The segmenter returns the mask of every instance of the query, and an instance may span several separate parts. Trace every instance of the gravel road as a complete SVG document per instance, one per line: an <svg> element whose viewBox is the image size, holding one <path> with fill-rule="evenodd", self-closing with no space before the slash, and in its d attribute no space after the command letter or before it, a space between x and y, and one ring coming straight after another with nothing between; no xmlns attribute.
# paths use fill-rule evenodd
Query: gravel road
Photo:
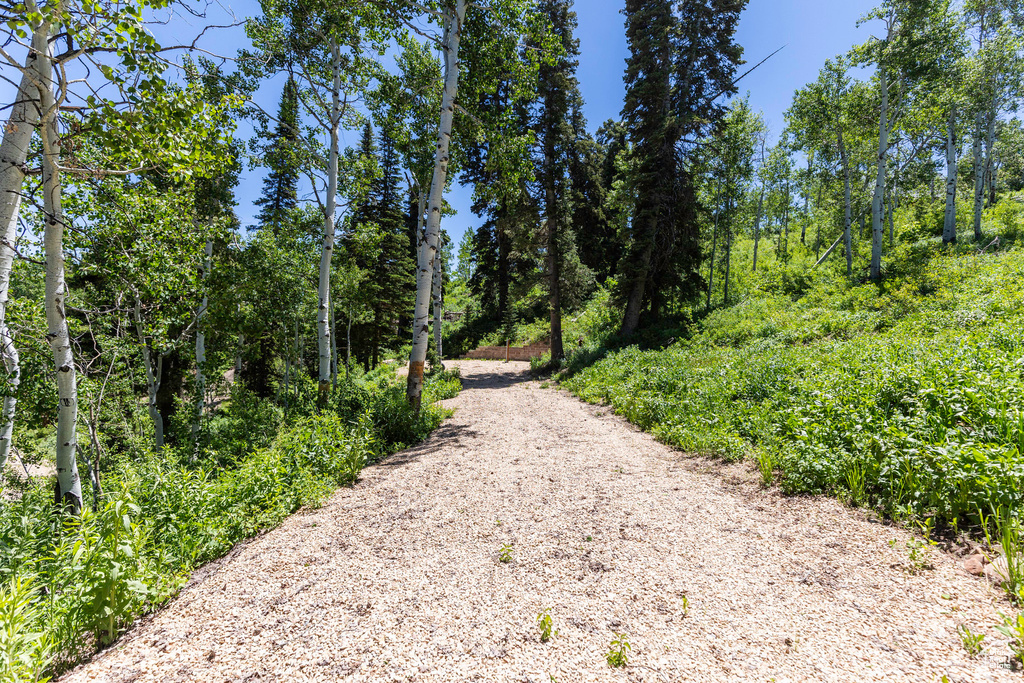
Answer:
<svg viewBox="0 0 1024 683"><path fill-rule="evenodd" d="M562 391L528 380L526 363L461 362L466 390L447 404L457 411L428 441L365 471L357 486L339 491L323 508L294 515L279 528L237 547L228 557L201 570L174 601L130 630L118 644L60 679L65 682L365 681L574 683L584 681L939 681L944 674L952 682L1021 681L1006 668L1007 644L993 629L997 610L1009 611L996 589L964 572L956 558L933 551L934 570L908 571L907 534L829 499L787 498L758 488L749 469L685 457L630 427L605 409L584 405ZM955 629L960 623L987 634L991 650L974 661L965 654ZM605 657L616 634L624 634L632 648L626 669L610 669ZM542 644L536 617L548 609L558 635Z"/></svg>

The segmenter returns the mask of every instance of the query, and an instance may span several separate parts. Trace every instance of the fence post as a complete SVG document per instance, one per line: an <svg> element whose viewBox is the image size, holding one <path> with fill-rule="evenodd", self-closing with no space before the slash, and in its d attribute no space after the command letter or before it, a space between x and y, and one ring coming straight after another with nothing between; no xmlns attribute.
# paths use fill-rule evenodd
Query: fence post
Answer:
<svg viewBox="0 0 1024 683"><path fill-rule="evenodd" d="M506 357L505 362L508 363L510 359L510 342L507 338L506 343Z"/></svg>

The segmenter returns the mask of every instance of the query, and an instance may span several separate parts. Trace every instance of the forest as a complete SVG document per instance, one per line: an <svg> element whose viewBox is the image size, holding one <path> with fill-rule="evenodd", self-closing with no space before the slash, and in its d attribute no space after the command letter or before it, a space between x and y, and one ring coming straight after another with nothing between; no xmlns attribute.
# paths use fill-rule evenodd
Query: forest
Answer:
<svg viewBox="0 0 1024 683"><path fill-rule="evenodd" d="M795 91L775 131L745 89L767 62L748 56L736 36L749 0L624 0L625 94L619 118L588 122L579 79L579 22L573 0L259 0L223 27L214 4L184 0L1 0L0 93L5 123L0 144L0 392L0 681L43 681L60 676L115 642L140 618L177 596L195 570L358 482L362 470L437 435L464 387L458 359L480 346L543 344L551 350L532 362L531 375L611 411L681 453L748 466L766 492L832 497L915 533L912 550L968 543L1002 556L1002 611L1024 608L1024 553L1019 522L1024 486L1024 126L1016 114L1024 93L1024 5L1018 0L884 0L860 20L872 37L820 64L818 77ZM1006 638L1011 668L1024 662L1024 614L992 626ZM472 229L452 235L454 187L472 191ZM253 224L239 217L242 177L261 179ZM227 29L245 34L244 46L229 53L211 45ZM625 668L629 645L618 631L606 664ZM259 104L270 87L276 106Z"/></svg>

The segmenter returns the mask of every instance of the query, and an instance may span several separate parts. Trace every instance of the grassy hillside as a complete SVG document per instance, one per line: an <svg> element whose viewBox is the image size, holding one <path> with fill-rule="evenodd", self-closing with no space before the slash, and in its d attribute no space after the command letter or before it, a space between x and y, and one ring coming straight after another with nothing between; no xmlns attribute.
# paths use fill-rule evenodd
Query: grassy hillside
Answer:
<svg viewBox="0 0 1024 683"><path fill-rule="evenodd" d="M1024 250L1015 245L1023 205L1008 198L988 217L986 245L998 234L1001 241L982 252L972 241L950 249L931 239L896 247L887 258L887 279L883 287L847 280L838 263L813 270L806 259L786 266L774 262L750 277L740 302L711 312L691 328L686 338L660 350L604 349L599 341L574 359L564 385L588 402L606 402L632 422L679 449L730 459L755 459L766 483L777 482L786 493L826 493L879 509L887 515L964 528L1020 509L1024 488Z"/></svg>

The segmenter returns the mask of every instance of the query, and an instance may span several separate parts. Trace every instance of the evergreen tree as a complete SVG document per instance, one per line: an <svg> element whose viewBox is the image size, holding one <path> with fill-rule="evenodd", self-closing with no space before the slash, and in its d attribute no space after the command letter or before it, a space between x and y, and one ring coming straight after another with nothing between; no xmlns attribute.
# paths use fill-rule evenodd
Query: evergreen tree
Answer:
<svg viewBox="0 0 1024 683"><path fill-rule="evenodd" d="M393 348L401 342L399 322L412 309L415 280L415 263L409 249L409 238L407 228L407 213L403 205L405 200L399 188L399 158L394 139L388 130L383 129L375 142L371 125L367 123L363 130L359 152L364 162L373 169L373 175L360 204L354 212L353 221L356 238L355 254L358 266L367 273L361 285L363 299L372 311L371 318L361 329L364 345L362 357L367 366L374 367L380 362L380 353L383 348Z"/></svg>
<svg viewBox="0 0 1024 683"><path fill-rule="evenodd" d="M579 108L581 101L575 71L578 63L579 43L573 34L577 26L576 14L571 9L573 0L542 0L537 8L549 21L549 30L558 42L560 53L558 57L540 66L538 96L539 109L535 126L541 153L538 177L542 188L545 226L544 237L549 298L551 359L556 362L564 357L561 320L562 308L563 271L567 263L577 261L574 231L569 221L572 217L569 167L576 151L577 130L574 121L581 128L585 128Z"/></svg>
<svg viewBox="0 0 1024 683"><path fill-rule="evenodd" d="M685 156L679 153L680 143L691 143L722 118L721 96L735 92L733 79L743 51L734 41L736 25L747 0L686 0L677 4L667 0L627 0L625 9L627 38L631 50L625 79L627 88L623 117L633 149L633 184L636 200L626 253L621 268L621 295L627 303L621 332L627 336L635 332L646 309L652 321L658 319L666 296L673 288L686 295L698 290L700 257L696 184Z"/></svg>
<svg viewBox="0 0 1024 683"><path fill-rule="evenodd" d="M255 203L262 208L257 218L261 227L281 226L288 218L288 214L297 206L297 190L299 170L294 158L299 136L298 105L298 87L293 77L289 75L282 93L276 127L264 154L265 161L270 171L263 181L263 194Z"/></svg>

